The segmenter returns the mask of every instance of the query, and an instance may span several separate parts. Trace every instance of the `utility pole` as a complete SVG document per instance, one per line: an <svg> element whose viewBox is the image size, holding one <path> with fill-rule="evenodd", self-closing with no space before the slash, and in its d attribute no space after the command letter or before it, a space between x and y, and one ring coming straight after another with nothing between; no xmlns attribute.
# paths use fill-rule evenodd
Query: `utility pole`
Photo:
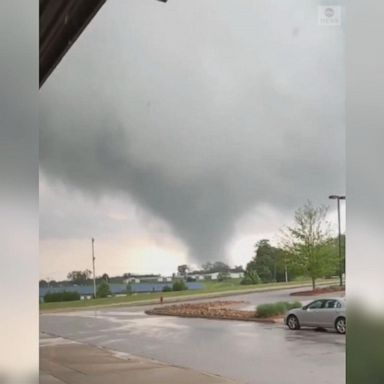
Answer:
<svg viewBox="0 0 384 384"><path fill-rule="evenodd" d="M95 269L95 263L94 248L94 244L95 240L96 239L92 238L92 256L93 274L93 282L94 298L96 298L96 286Z"/></svg>
<svg viewBox="0 0 384 384"><path fill-rule="evenodd" d="M342 266L341 237L341 228L340 209L340 200L344 200L347 198L343 195L330 195L329 198L332 199L336 199L337 201L338 221L338 238L339 258L339 278L340 282L339 285L341 286L343 285L342 272L343 274Z"/></svg>

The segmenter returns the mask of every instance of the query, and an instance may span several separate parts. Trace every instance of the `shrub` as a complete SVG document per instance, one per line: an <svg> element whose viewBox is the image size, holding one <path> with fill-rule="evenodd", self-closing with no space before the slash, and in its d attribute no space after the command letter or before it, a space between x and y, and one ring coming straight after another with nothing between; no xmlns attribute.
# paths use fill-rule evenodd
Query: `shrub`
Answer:
<svg viewBox="0 0 384 384"><path fill-rule="evenodd" d="M105 298L111 295L111 291L109 285L106 281L103 281L98 285L96 293L96 297L101 298Z"/></svg>
<svg viewBox="0 0 384 384"><path fill-rule="evenodd" d="M173 291L180 291L187 290L188 288L184 281L185 280L179 280L174 282L172 287Z"/></svg>
<svg viewBox="0 0 384 384"><path fill-rule="evenodd" d="M287 310L290 310L296 308L300 308L302 307L302 303L297 301L293 302L289 302L285 303L287 304Z"/></svg>
<svg viewBox="0 0 384 384"><path fill-rule="evenodd" d="M248 270L250 271L246 271L244 277L241 281L240 284L245 285L250 285L257 284L261 283L261 280L259 276L256 271L252 270Z"/></svg>
<svg viewBox="0 0 384 384"><path fill-rule="evenodd" d="M263 304L257 306L256 312L256 316L264 318L281 315L285 314L288 310L295 308L299 308L302 306L300 302L279 302L275 303Z"/></svg>
<svg viewBox="0 0 384 384"><path fill-rule="evenodd" d="M47 292L44 297L44 302L56 302L73 301L80 300L80 296L79 292L75 291L61 291L63 292L59 292L53 293Z"/></svg>
<svg viewBox="0 0 384 384"><path fill-rule="evenodd" d="M167 285L163 287L162 291L164 292L168 292L172 291L172 287Z"/></svg>

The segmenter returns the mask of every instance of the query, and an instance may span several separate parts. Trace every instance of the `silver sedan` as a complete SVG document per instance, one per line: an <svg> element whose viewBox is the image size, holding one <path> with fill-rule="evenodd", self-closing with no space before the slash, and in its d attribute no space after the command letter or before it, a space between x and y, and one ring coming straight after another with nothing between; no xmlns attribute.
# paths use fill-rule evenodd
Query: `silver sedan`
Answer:
<svg viewBox="0 0 384 384"><path fill-rule="evenodd" d="M346 303L344 298L322 298L314 301L300 308L292 309L286 314L285 323L291 330L296 330L303 326L319 328L330 328L334 329L341 334L346 334Z"/></svg>

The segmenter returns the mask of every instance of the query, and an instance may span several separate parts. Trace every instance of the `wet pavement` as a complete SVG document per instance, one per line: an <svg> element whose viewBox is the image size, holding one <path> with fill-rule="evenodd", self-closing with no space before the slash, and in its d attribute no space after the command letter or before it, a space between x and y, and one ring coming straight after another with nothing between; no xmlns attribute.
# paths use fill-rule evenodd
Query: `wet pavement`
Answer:
<svg viewBox="0 0 384 384"><path fill-rule="evenodd" d="M223 376L246 383L269 384L283 383L288 384L306 383L319 384L337 384L345 382L345 336L330 332L321 332L312 330L290 331L281 325L219 320L196 319L156 316L148 316L143 313L148 307L139 306L56 314L45 314L40 316L40 331L93 345L102 346L119 352L132 354ZM250 302L244 306L254 309L257 304L283 300L307 302L314 299L288 296L291 290L284 290L226 297L227 300L244 300Z"/></svg>
<svg viewBox="0 0 384 384"><path fill-rule="evenodd" d="M217 375L208 374L187 368L179 367L153 360L113 351L83 343L71 342L59 337L51 337L44 334L40 334L40 367L39 384L118 384L125 383L142 384L165 383L190 384L241 384Z"/></svg>

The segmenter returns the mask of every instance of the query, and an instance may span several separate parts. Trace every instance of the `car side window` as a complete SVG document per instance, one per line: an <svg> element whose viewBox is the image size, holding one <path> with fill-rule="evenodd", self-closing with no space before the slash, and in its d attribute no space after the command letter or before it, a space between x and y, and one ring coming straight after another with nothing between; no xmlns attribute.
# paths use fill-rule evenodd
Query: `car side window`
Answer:
<svg viewBox="0 0 384 384"><path fill-rule="evenodd" d="M340 304L335 300L327 300L325 303L324 308L328 309L335 308L336 308L337 304Z"/></svg>
<svg viewBox="0 0 384 384"><path fill-rule="evenodd" d="M335 308L341 308L342 306L342 304L338 301L337 300Z"/></svg>
<svg viewBox="0 0 384 384"><path fill-rule="evenodd" d="M310 304L308 308L311 309L318 309L322 308L323 304L323 301L322 300L318 300Z"/></svg>

